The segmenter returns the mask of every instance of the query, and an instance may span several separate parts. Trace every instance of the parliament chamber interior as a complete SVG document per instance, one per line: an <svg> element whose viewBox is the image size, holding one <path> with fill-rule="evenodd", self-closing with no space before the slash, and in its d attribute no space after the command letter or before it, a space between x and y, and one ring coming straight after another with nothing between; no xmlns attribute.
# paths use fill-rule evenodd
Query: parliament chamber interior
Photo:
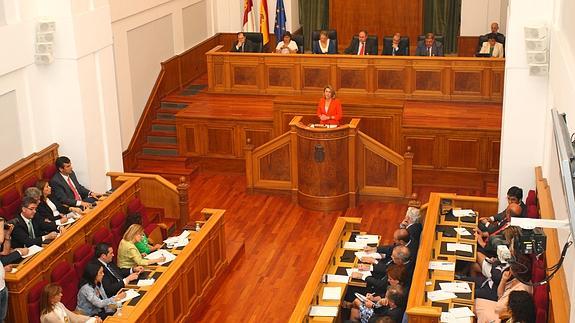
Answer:
<svg viewBox="0 0 575 323"><path fill-rule="evenodd" d="M0 58L0 221L4 227L0 232L0 322L371 322L496 322L523 323L570 322L575 313L570 303L575 294L573 238L575 231L575 108L571 99L575 93L575 25L570 16L575 7L569 0L393 0L389 1L301 0L99 0L25 1L0 0L0 37L7 46Z"/></svg>

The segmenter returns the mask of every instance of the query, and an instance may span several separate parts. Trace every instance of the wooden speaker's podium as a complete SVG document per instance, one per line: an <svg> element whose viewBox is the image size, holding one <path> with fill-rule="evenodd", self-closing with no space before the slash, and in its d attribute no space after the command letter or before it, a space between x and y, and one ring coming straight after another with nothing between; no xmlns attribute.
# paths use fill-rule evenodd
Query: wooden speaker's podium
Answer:
<svg viewBox="0 0 575 323"><path fill-rule="evenodd" d="M301 115L293 118L290 124L292 134L295 133L295 149L297 158L292 159L292 167L297 175L293 183L296 184L297 193L294 197L302 207L314 210L326 211L347 209L356 205L358 188L356 179L357 175L355 162L358 125L360 119L352 119L350 123L331 128L303 124Z"/></svg>

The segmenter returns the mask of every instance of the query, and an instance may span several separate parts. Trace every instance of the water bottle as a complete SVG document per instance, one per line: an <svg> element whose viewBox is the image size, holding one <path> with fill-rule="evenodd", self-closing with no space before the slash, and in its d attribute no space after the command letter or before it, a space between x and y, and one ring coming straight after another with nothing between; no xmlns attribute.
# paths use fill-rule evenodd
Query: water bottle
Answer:
<svg viewBox="0 0 575 323"><path fill-rule="evenodd" d="M196 223L195 227L195 231L198 232L199 232L201 228L199 223Z"/></svg>
<svg viewBox="0 0 575 323"><path fill-rule="evenodd" d="M117 316L122 316L122 303L121 301L117 301L116 304L117 308L116 313Z"/></svg>

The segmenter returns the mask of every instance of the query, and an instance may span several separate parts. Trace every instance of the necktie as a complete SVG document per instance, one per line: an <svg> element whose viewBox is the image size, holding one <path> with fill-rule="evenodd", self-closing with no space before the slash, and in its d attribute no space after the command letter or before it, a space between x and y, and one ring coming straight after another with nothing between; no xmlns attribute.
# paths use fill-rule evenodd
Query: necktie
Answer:
<svg viewBox="0 0 575 323"><path fill-rule="evenodd" d="M120 278L114 270L107 264L106 263L106 267L114 277L118 280L120 280Z"/></svg>
<svg viewBox="0 0 575 323"><path fill-rule="evenodd" d="M428 48L429 56L432 56L431 47Z"/></svg>
<svg viewBox="0 0 575 323"><path fill-rule="evenodd" d="M32 222L31 221L27 221L27 225L29 234L32 239L33 239L37 238L35 236L34 230L32 224Z"/></svg>
<svg viewBox="0 0 575 323"><path fill-rule="evenodd" d="M75 200L81 201L81 198L78 192L75 187L72 183L71 179L68 175L67 182L68 184L72 191L73 191Z"/></svg>
<svg viewBox="0 0 575 323"><path fill-rule="evenodd" d="M360 49L359 55L364 55L364 51L365 43L363 42L359 45L361 46Z"/></svg>

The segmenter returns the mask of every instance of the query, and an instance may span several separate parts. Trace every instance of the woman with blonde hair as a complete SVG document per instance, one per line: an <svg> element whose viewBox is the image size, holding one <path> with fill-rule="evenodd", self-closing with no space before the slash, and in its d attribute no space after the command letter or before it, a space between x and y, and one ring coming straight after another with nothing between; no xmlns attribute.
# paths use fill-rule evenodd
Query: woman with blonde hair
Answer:
<svg viewBox="0 0 575 323"><path fill-rule="evenodd" d="M131 268L137 266L144 266L159 263L165 261L165 257L162 256L154 259L147 259L143 258L135 243L140 242L144 234L144 228L138 224L132 224L125 232L118 248L118 255L117 259L119 268Z"/></svg>
<svg viewBox="0 0 575 323"><path fill-rule="evenodd" d="M324 88L323 95L318 104L317 109L317 115L319 118L321 124L330 125L338 125L342 117L342 107L340 101L334 97L336 97L336 93L332 86L326 85Z"/></svg>
<svg viewBox="0 0 575 323"><path fill-rule="evenodd" d="M43 288L40 301L40 315L41 313L40 321L43 323L62 323L66 322L73 323L79 323L83 322L90 323L98 323L102 320L97 316L91 317L74 313L66 308L61 302L62 294L62 287L59 285L54 283L50 283Z"/></svg>

